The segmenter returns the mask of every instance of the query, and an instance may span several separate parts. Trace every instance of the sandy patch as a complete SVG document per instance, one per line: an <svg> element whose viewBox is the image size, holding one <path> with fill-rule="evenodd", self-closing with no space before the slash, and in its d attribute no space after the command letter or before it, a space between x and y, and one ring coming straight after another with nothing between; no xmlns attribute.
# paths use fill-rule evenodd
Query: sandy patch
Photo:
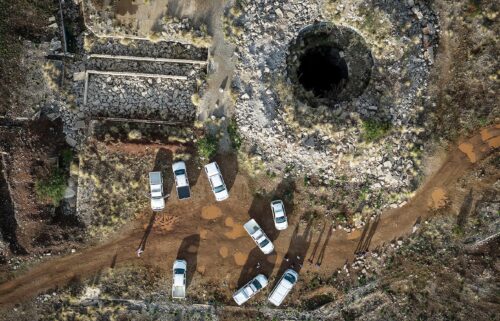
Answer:
<svg viewBox="0 0 500 321"><path fill-rule="evenodd" d="M357 239L361 236L362 232L362 230L361 229L357 229L350 233L348 233L347 238L348 240L352 240Z"/></svg>
<svg viewBox="0 0 500 321"><path fill-rule="evenodd" d="M201 215L203 219L209 220L216 219L222 216L222 211L217 206L211 205L202 208L202 212Z"/></svg>
<svg viewBox="0 0 500 321"><path fill-rule="evenodd" d="M234 219L231 217L227 217L225 220L225 226L232 228L232 230L224 233L225 236L230 239L237 239L246 235L246 232L241 224L235 224Z"/></svg>
<svg viewBox="0 0 500 321"><path fill-rule="evenodd" d="M206 267L203 265L197 267L197 272L201 273L199 274L204 274L206 270Z"/></svg>
<svg viewBox="0 0 500 321"><path fill-rule="evenodd" d="M496 136L498 137L494 137L488 140L487 142L490 148L496 148L500 147L500 136Z"/></svg>
<svg viewBox="0 0 500 321"><path fill-rule="evenodd" d="M237 252L233 254L233 256L235 263L239 266L243 266L247 260L248 257L249 256L241 252Z"/></svg>
<svg viewBox="0 0 500 321"><path fill-rule="evenodd" d="M446 204L447 200L447 196L445 190L441 188L434 188L431 195L431 199L429 202L429 207L433 209L438 209L443 208Z"/></svg>
<svg viewBox="0 0 500 321"><path fill-rule="evenodd" d="M228 256L229 252L228 248L224 246L220 248L219 249L219 254L224 258L226 258Z"/></svg>
<svg viewBox="0 0 500 321"><path fill-rule="evenodd" d="M201 230L200 228L200 238L204 240L208 239L207 238L208 232L208 230L202 228Z"/></svg>
<svg viewBox="0 0 500 321"><path fill-rule="evenodd" d="M471 163L475 163L477 160L476 154L475 154L474 150L474 146L470 143L465 142L459 145L459 150L466 154L469 159Z"/></svg>
<svg viewBox="0 0 500 321"><path fill-rule="evenodd" d="M483 141L487 141L489 139L493 137L493 135L488 128L485 128L480 131L481 137L481 138Z"/></svg>

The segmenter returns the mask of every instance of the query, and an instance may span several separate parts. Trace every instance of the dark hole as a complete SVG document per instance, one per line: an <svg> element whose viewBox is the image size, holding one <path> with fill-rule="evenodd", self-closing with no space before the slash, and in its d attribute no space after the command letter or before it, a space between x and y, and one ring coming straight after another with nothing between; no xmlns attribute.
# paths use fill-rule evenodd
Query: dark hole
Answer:
<svg viewBox="0 0 500 321"><path fill-rule="evenodd" d="M307 50L300 58L299 73L298 77L299 81L306 90L313 92L315 96L323 98L334 96L340 92L348 79L348 69L347 64L344 58L340 56L340 51L334 47L328 46L318 46Z"/></svg>

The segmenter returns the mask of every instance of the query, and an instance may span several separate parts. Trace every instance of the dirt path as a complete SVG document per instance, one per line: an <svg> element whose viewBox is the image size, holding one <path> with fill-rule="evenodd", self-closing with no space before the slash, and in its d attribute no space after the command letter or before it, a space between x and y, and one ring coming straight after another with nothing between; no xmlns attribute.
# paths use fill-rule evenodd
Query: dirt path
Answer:
<svg viewBox="0 0 500 321"><path fill-rule="evenodd" d="M258 272L274 277L292 265L297 270L318 272L327 275L339 268L348 260L352 260L355 252L371 249L408 234L416 222L432 214L430 208L438 206L445 202L458 212L464 188L460 187L459 181L475 164L499 148L500 124L482 131L449 152L441 167L429 177L410 202L401 208L388 210L380 218L367 225L363 231L358 230L348 234L342 231L332 231L329 226L315 233L311 227L298 224L299 217L290 212L291 221L288 229L278 234L272 226L268 206L268 199L253 198L246 178L242 175L228 178L231 197L225 202L215 203L205 178L200 177L192 189L193 199L188 202L169 199L165 212L156 216L159 221L150 220L150 213L141 220L132 222L113 239L104 244L91 247L81 252L44 262L11 280L0 285L0 305L15 303L49 289L64 285L75 279L86 278L102 270L131 264L136 265L146 264L161 267L168 271L175 257L186 258L190 269L188 287L194 287L209 282L217 284L228 283L222 290L229 296L232 291ZM265 257L241 230L240 225L250 217L257 219L275 243L276 252ZM238 173L237 163L225 157L217 160L222 164L222 171ZM145 237L145 252L139 259L136 255L136 249ZM148 222L153 223L151 229L147 228ZM468 150L463 152L464 143Z"/></svg>

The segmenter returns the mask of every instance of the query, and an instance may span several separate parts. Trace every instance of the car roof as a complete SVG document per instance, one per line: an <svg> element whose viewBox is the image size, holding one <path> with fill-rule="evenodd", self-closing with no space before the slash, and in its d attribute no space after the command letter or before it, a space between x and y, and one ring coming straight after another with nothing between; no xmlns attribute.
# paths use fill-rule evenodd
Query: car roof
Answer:
<svg viewBox="0 0 500 321"><path fill-rule="evenodd" d="M214 175L219 173L219 171L216 162L213 162L206 165L205 164L205 169L207 173L209 176Z"/></svg>
<svg viewBox="0 0 500 321"><path fill-rule="evenodd" d="M150 184L153 185L157 185L161 184L161 172L157 171L158 172L150 172L149 175Z"/></svg>
<svg viewBox="0 0 500 321"><path fill-rule="evenodd" d="M213 186L215 187L223 185L223 181L220 175L213 175L215 176L211 176L210 179L212 183Z"/></svg>
<svg viewBox="0 0 500 321"><path fill-rule="evenodd" d="M179 161L175 163L172 166L173 171L179 170L180 169L184 169L185 171L186 167L185 162L183 161Z"/></svg>

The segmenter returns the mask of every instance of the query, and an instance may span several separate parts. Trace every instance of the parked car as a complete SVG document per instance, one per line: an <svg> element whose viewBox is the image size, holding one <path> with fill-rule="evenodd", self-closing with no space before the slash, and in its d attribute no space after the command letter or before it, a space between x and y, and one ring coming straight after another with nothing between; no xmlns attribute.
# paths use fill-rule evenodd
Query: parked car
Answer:
<svg viewBox="0 0 500 321"><path fill-rule="evenodd" d="M267 286L268 282L267 278L263 274L259 274L237 291L233 294L233 298L238 305L241 305L247 301L255 295L260 291Z"/></svg>
<svg viewBox="0 0 500 321"><path fill-rule="evenodd" d="M184 299L186 295L186 280L187 262L184 260L176 260L173 265L173 276L172 293L172 297L176 299Z"/></svg>
<svg viewBox="0 0 500 321"><path fill-rule="evenodd" d="M172 169L174 174L176 189L179 200L182 200L190 198L190 188L186 170L186 164L182 161L178 161L172 165Z"/></svg>
<svg viewBox="0 0 500 321"><path fill-rule="evenodd" d="M207 175L210 185L217 201L222 201L228 198L229 196L226 186L224 182L219 168L216 162L212 162L212 163L205 165L205 171Z"/></svg>
<svg viewBox="0 0 500 321"><path fill-rule="evenodd" d="M288 222L285 210L284 203L280 200L275 200L271 202L271 207L273 216L273 220L276 228L278 230L285 230L288 226Z"/></svg>
<svg viewBox="0 0 500 321"><path fill-rule="evenodd" d="M274 249L274 247L271 241L257 223L253 218L246 223L244 224L244 228L247 232L252 238L260 249L261 249L264 254L268 254L272 252Z"/></svg>
<svg viewBox="0 0 500 321"><path fill-rule="evenodd" d="M287 269L284 273L278 283L274 288L271 293L268 299L271 303L277 306L281 305L285 298L297 282L298 278L298 273L292 269Z"/></svg>
<svg viewBox="0 0 500 321"><path fill-rule="evenodd" d="M151 207L153 211L160 211L164 209L165 205L164 197L163 192L163 181L162 177L161 172L149 172L149 178L151 198Z"/></svg>

